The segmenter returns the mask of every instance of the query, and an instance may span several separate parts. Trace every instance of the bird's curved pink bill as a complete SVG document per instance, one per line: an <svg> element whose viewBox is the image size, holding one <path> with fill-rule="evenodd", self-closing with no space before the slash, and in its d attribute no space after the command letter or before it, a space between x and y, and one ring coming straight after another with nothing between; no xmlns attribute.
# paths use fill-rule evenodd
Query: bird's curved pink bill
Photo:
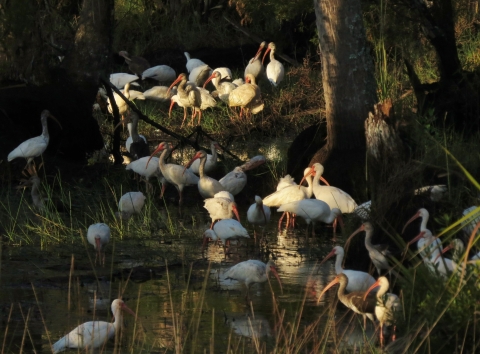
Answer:
<svg viewBox="0 0 480 354"><path fill-rule="evenodd" d="M418 218L419 218L421 213L420 210L418 211L407 221L402 230L402 234L403 234L407 226L412 222Z"/></svg>
<svg viewBox="0 0 480 354"><path fill-rule="evenodd" d="M339 276L337 276L328 284L327 284L320 294L317 300L317 304L318 304L325 293L328 290L335 285L339 283Z"/></svg>
<svg viewBox="0 0 480 354"><path fill-rule="evenodd" d="M363 231L365 231L365 227L363 223L362 225L349 236L345 243L345 248L347 248L352 238L359 233Z"/></svg>
<svg viewBox="0 0 480 354"><path fill-rule="evenodd" d="M365 300L370 292L375 288L379 286L380 286L380 280L378 280L368 288L364 295L363 300Z"/></svg>
<svg viewBox="0 0 480 354"><path fill-rule="evenodd" d="M197 152L187 164L184 169L182 174L182 176L185 172L191 165L195 160L200 158L201 156L201 152Z"/></svg>
<svg viewBox="0 0 480 354"><path fill-rule="evenodd" d="M316 172L314 166L312 166L310 172L303 177L299 184L299 189L305 179L309 176L315 176ZM324 182L327 186L331 186L330 185L326 180L326 179L321 176L319 177L320 181Z"/></svg>
<svg viewBox="0 0 480 354"><path fill-rule="evenodd" d="M274 275L278 281L281 289L282 294L283 293L283 289L281 281L279 276L277 272L275 267L272 264L270 267L270 270Z"/></svg>
<svg viewBox="0 0 480 354"><path fill-rule="evenodd" d="M150 157L147 161L146 168L147 168L150 161L152 157L158 153L158 152L162 151L166 148L164 143L163 142L159 144L156 150L152 153Z"/></svg>

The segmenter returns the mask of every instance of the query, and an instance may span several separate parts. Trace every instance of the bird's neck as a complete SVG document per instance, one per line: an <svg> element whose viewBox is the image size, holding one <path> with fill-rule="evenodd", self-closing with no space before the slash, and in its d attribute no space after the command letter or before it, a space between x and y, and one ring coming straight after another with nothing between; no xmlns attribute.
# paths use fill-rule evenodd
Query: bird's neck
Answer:
<svg viewBox="0 0 480 354"><path fill-rule="evenodd" d="M217 152L215 147L212 143L211 148L212 161L215 162L217 161Z"/></svg>
<svg viewBox="0 0 480 354"><path fill-rule="evenodd" d="M335 270L336 274L339 274L343 272L342 262L343 260L343 255L337 255L336 257L335 266Z"/></svg>
<svg viewBox="0 0 480 354"><path fill-rule="evenodd" d="M422 221L420 227L420 231L425 231L427 229L428 217L422 217Z"/></svg>
<svg viewBox="0 0 480 354"><path fill-rule="evenodd" d="M130 133L133 142L138 142L140 138L139 139L138 128L138 119L134 118L132 121Z"/></svg>
<svg viewBox="0 0 480 354"><path fill-rule="evenodd" d="M204 171L207 158L206 157L205 155L204 157L202 157L200 161L199 171L199 175L202 179L205 175L206 176Z"/></svg>
<svg viewBox="0 0 480 354"><path fill-rule="evenodd" d="M168 147L164 150L163 150L160 156L159 161L159 166L160 170L165 167L165 161L167 154L170 150Z"/></svg>
<svg viewBox="0 0 480 354"><path fill-rule="evenodd" d="M337 293L338 297L342 303L344 303L345 297L345 292L347 285L348 284L344 282L340 282L339 285L339 287Z"/></svg>
<svg viewBox="0 0 480 354"><path fill-rule="evenodd" d="M45 139L49 139L49 134L47 120L45 119L46 120L42 120L42 135Z"/></svg>
<svg viewBox="0 0 480 354"><path fill-rule="evenodd" d="M367 249L369 248L373 248L372 239L371 241L372 237L372 232L370 231L366 231L365 241L365 245Z"/></svg>

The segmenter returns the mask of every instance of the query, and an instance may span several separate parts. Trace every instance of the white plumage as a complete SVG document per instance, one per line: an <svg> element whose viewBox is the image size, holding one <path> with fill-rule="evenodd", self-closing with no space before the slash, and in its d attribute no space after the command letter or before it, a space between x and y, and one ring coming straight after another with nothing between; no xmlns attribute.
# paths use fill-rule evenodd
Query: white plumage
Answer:
<svg viewBox="0 0 480 354"><path fill-rule="evenodd" d="M113 323L102 321L94 321L86 322L75 328L69 333L53 344L52 349L54 354L61 352L69 348L74 348L90 350L98 348L104 345L107 340L115 336L116 331L120 330L122 323L122 310L125 310L135 316L135 313L127 307L125 303L119 299L117 299L112 302L111 309L115 319Z"/></svg>
<svg viewBox="0 0 480 354"><path fill-rule="evenodd" d="M244 283L247 289L247 298L250 286L254 283L262 283L267 281L270 271L274 274L278 281L281 288L282 286L280 279L277 272L275 268L275 264L272 259L266 264L260 261L256 260L247 260L239 263L233 266L224 273L225 279L232 279Z"/></svg>
<svg viewBox="0 0 480 354"><path fill-rule="evenodd" d="M259 47L255 55L249 62L244 72L244 77L245 77L249 74L253 75L258 81L265 74L265 70L262 61L259 59L261 55L262 51L266 44L266 42L262 42Z"/></svg>
<svg viewBox="0 0 480 354"><path fill-rule="evenodd" d="M143 93L145 99L158 101L166 103L166 102L170 102L172 96L176 95L177 91L176 87L169 91L169 87L165 86L155 86L147 90Z"/></svg>
<svg viewBox="0 0 480 354"><path fill-rule="evenodd" d="M337 208L330 209L330 208L324 201L313 199L304 199L295 201L281 205L277 210L279 212L288 212L296 215L304 219L307 223L307 225L313 224L312 233L315 236L315 224L318 222L323 222L329 224L333 223L337 218L341 220L341 211ZM308 233L308 226L307 231Z"/></svg>
<svg viewBox="0 0 480 354"><path fill-rule="evenodd" d="M104 266L105 262L105 252L102 258L101 253L104 245L106 245L109 241L111 232L109 226L104 223L97 223L89 226L87 233L87 239L89 243L93 245L96 251L95 264L98 258L100 263L101 262Z"/></svg>
<svg viewBox="0 0 480 354"><path fill-rule="evenodd" d="M207 159L205 165L205 173L209 173L213 171L215 169L217 162L217 150L215 149L220 149L220 147L217 142L213 141L211 141L210 145L210 149L212 153L213 154L207 154ZM198 175L199 173L200 161L201 160L197 159L192 162L192 163L189 168L192 172Z"/></svg>
<svg viewBox="0 0 480 354"><path fill-rule="evenodd" d="M243 238L250 238L247 231L237 220L231 219L224 219L217 222L213 227L213 229L209 229L205 231L203 236L204 238L202 249L204 248L207 240L210 239L213 241L221 240L222 244L223 244L225 256L226 256L226 249L227 243L229 244L231 240L237 240Z"/></svg>
<svg viewBox="0 0 480 354"><path fill-rule="evenodd" d="M342 264L344 256L344 251L343 247L339 246L335 246L331 252L325 257L321 263L325 262L326 260L335 255L336 255L335 268L335 272L337 275L342 273L346 275L348 279L348 284L345 291L350 292L359 291L363 292L367 291L370 286L375 283L375 279L369 274L365 272L354 270L347 270L343 269Z"/></svg>
<svg viewBox="0 0 480 354"><path fill-rule="evenodd" d="M191 58L189 53L188 52L184 52L184 54L187 60L186 67L189 74L194 68L195 68L199 66L205 65L205 63L199 59Z"/></svg>
<svg viewBox="0 0 480 354"><path fill-rule="evenodd" d="M8 154L8 161L21 157L27 159L27 164L33 161L34 158L39 156L43 154L47 147L49 143L49 134L48 129L47 118L49 117L53 119L60 125L56 118L52 116L48 109L41 112L42 135L26 140Z"/></svg>
<svg viewBox="0 0 480 354"><path fill-rule="evenodd" d="M195 154L185 167L185 171L189 171L188 169L195 160L200 159L199 175L200 177L198 181L198 188L200 195L204 198L212 198L217 193L226 190L218 181L206 175L205 170L205 166L207 159L207 154L204 150L200 150Z"/></svg>
<svg viewBox="0 0 480 354"><path fill-rule="evenodd" d="M123 89L125 85L139 79L140 78L136 75L125 73L112 73L114 74L110 74L110 78L109 79L111 83L119 89Z"/></svg>
<svg viewBox="0 0 480 354"><path fill-rule="evenodd" d="M311 173L315 176L313 180L313 193L316 199L321 200L328 204L332 209L336 208L340 209L342 213L352 213L358 205L351 196L347 193L337 187L321 185L319 182L324 171L324 167L318 163L313 164Z"/></svg>
<svg viewBox="0 0 480 354"><path fill-rule="evenodd" d="M234 196L241 192L245 186L247 182L247 176L241 167L235 167L234 170L228 173L222 178L218 181L223 187L226 191L230 192Z"/></svg>
<svg viewBox="0 0 480 354"><path fill-rule="evenodd" d="M134 214L140 214L143 207L145 203L146 198L142 192L128 192L121 197L118 206L120 211L116 213L117 217L122 219L127 220Z"/></svg>
<svg viewBox="0 0 480 354"><path fill-rule="evenodd" d="M148 78L156 80L160 82L169 82L169 83L175 80L176 76L175 70L169 66L165 65L160 65L149 68L142 73L142 80Z"/></svg>
<svg viewBox="0 0 480 354"><path fill-rule="evenodd" d="M282 80L283 82L284 76L284 67L282 63L275 59L274 55L276 48L275 44L273 42L269 43L262 60L262 64L268 52L270 51L270 61L266 68L266 75L271 84L275 87L279 85Z"/></svg>
<svg viewBox="0 0 480 354"><path fill-rule="evenodd" d="M271 216L271 211L269 207L263 204L262 198L258 196L255 196L255 203L250 206L247 212L247 218L250 223L254 225L258 225L262 226L266 225L269 221Z"/></svg>
<svg viewBox="0 0 480 354"><path fill-rule="evenodd" d="M212 228L214 222L218 220L227 219L232 219L234 214L239 222L241 217L239 216L237 206L231 194L225 191L220 192L215 194L213 198L205 199L204 204L204 208L208 211L210 216L212 220Z"/></svg>

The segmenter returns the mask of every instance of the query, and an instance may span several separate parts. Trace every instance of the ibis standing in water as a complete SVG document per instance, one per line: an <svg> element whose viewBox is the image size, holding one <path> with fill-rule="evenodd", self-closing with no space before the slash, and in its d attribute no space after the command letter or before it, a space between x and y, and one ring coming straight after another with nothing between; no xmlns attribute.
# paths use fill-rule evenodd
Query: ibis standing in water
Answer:
<svg viewBox="0 0 480 354"><path fill-rule="evenodd" d="M303 199L298 201L294 201L289 203L283 204L276 210L279 212L291 213L301 217L307 222L307 237L308 235L308 227L312 222L312 236L315 236L315 226L316 222L320 221L328 224L333 223L334 225L334 236L336 231L336 224L338 219L343 228L342 213L338 208L329 209L331 208L323 201L314 199Z"/></svg>
<svg viewBox="0 0 480 354"><path fill-rule="evenodd" d="M41 135L27 140L22 143L16 148L8 154L8 162L20 157L27 159L27 166L33 161L35 157L41 156L46 149L49 143L50 136L48 131L47 118L51 118L57 123L61 126L57 119L47 110L43 110L41 114L42 133Z"/></svg>
<svg viewBox="0 0 480 354"><path fill-rule="evenodd" d="M61 352L69 348L75 349L79 349L88 351L99 348L105 344L107 340L114 337L120 329L123 321L122 311L124 310L136 317L136 315L132 310L128 308L122 299L115 299L111 305L111 310L114 316L114 322L96 321L85 322L74 329L69 333L53 344L52 349L54 354Z"/></svg>
<svg viewBox="0 0 480 354"><path fill-rule="evenodd" d="M89 243L93 245L96 251L95 263L96 265L97 257L99 261L104 267L105 263L105 251L102 258L102 250L103 246L109 242L111 232L109 226L104 223L97 223L89 226L87 233L87 239Z"/></svg>
<svg viewBox="0 0 480 354"><path fill-rule="evenodd" d="M382 276L365 292L364 299L367 298L373 288L380 287L376 295L376 299L375 314L380 323L380 340L382 348L384 343L383 329L384 323L388 326L394 323L395 315L400 313L402 311L402 307L401 302L398 296L392 293L387 293L389 286L389 282L387 278ZM395 340L395 333L396 327L394 324L394 333L392 339Z"/></svg>
<svg viewBox="0 0 480 354"><path fill-rule="evenodd" d="M234 214L239 222L240 218L238 211L234 198L230 193L225 191L222 191L215 194L213 198L209 198L205 199L204 204L204 208L208 211L210 216L212 220L211 230L216 220L231 219Z"/></svg>
<svg viewBox="0 0 480 354"><path fill-rule="evenodd" d="M224 250L225 256L226 258L226 246L230 244L230 240L237 240L241 238L250 238L246 229L237 221L233 219L224 219L217 222L213 227L213 229L209 229L204 232L204 239L202 247L202 253L208 239L215 241L221 240Z"/></svg>
<svg viewBox="0 0 480 354"><path fill-rule="evenodd" d="M271 271L277 279L279 283L281 289L283 293L283 291L281 282L275 267L275 264L273 260L269 260L266 264L260 261L256 260L247 260L239 263L233 266L224 273L225 279L231 279L236 280L245 284L247 290L246 293L247 300L249 296L249 291L251 284L256 283L262 283L267 281Z"/></svg>
<svg viewBox="0 0 480 354"><path fill-rule="evenodd" d="M271 215L271 211L269 207L263 204L262 198L259 196L255 196L255 203L250 206L247 212L247 218L249 222L255 226L265 226L269 222ZM256 232L254 228L254 236L256 240Z"/></svg>
<svg viewBox="0 0 480 354"><path fill-rule="evenodd" d="M190 185L198 184L199 178L189 170L185 171L186 169L182 166L174 164L168 164L165 162L167 155L170 151L170 147L167 142L161 142L158 146L156 150L151 154L151 158L159 152L162 152L158 162L159 167L166 181L174 185L178 191L179 195L179 204L181 205L183 201L183 190L185 186ZM147 162L147 166L148 166L150 159Z"/></svg>
<svg viewBox="0 0 480 354"><path fill-rule="evenodd" d="M371 285L375 283L375 279L369 274L365 272L354 270L349 270L343 269L342 264L344 256L344 251L343 247L339 246L335 246L329 254L324 258L320 264L324 263L328 259L336 255L335 268L335 273L338 275L343 273L348 279L348 283L346 287L346 292L366 291Z"/></svg>
<svg viewBox="0 0 480 354"><path fill-rule="evenodd" d="M333 286L338 283L340 284L337 294L340 301L347 307L356 313L363 316L364 323L364 327L366 327L366 318L369 318L375 324L374 315L376 300L374 293L369 295L362 291L356 291L346 294L345 291L348 287L349 282L349 278L344 274L339 274L326 286L318 298L318 303L325 292Z"/></svg>
<svg viewBox="0 0 480 354"><path fill-rule="evenodd" d="M348 245L352 238L357 234L365 230L365 246L369 254L369 256L377 271L379 276L381 275L381 271L384 270L390 271L391 268L386 257L388 251L384 249L382 251L382 245L372 245L372 238L374 229L372 224L369 222L365 222L353 233L350 236L345 243L345 245Z"/></svg>
<svg viewBox="0 0 480 354"><path fill-rule="evenodd" d="M207 159L207 152L201 150L196 153L184 168L184 173L190 167L195 160L200 159L199 173L198 188L200 195L204 198L212 198L216 193L227 190L220 183L220 182L206 175L205 171L205 167Z"/></svg>

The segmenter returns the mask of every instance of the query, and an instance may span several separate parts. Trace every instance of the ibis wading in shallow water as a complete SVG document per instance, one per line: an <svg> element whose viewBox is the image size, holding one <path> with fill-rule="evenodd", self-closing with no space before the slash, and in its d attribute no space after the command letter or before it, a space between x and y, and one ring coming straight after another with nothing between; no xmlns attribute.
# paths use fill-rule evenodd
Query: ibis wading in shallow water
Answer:
<svg viewBox="0 0 480 354"><path fill-rule="evenodd" d="M231 279L239 281L244 283L247 289L246 296L248 300L250 286L254 283L261 283L266 282L271 271L277 279L279 283L281 289L283 293L283 291L281 282L275 267L275 264L273 260L269 260L266 264L260 261L256 260L250 260L241 262L233 266L224 273L225 279Z"/></svg>
<svg viewBox="0 0 480 354"><path fill-rule="evenodd" d="M114 316L114 322L96 321L85 322L74 329L69 333L53 344L52 349L54 354L61 352L69 348L76 349L84 349L87 351L98 348L104 345L108 339L113 338L122 325L122 311L124 310L136 317L136 315L121 299L117 299L112 302L111 309Z"/></svg>
<svg viewBox="0 0 480 354"><path fill-rule="evenodd" d="M57 123L61 126L57 119L47 110L43 110L41 114L42 133L41 135L27 140L22 143L16 148L8 154L8 162L20 157L27 159L27 166L31 163L35 157L41 156L46 149L49 143L50 136L48 131L47 118L51 118Z"/></svg>
<svg viewBox="0 0 480 354"><path fill-rule="evenodd" d="M250 238L247 231L237 220L231 219L224 219L217 222L213 227L213 229L209 229L204 232L204 239L202 247L202 252L208 239L215 241L221 240L222 244L223 244L225 257L226 257L226 249L227 245L229 245L231 240L237 240L243 238Z"/></svg>
<svg viewBox="0 0 480 354"><path fill-rule="evenodd" d="M367 296L368 294L362 291L356 291L346 294L345 291L348 287L349 282L349 278L344 274L339 274L326 286L318 298L318 303L325 292L333 286L338 283L340 284L337 294L340 301L347 307L353 311L363 316L364 322L364 327L366 327L366 320L367 316L374 324L374 315L376 300L374 293Z"/></svg>
<svg viewBox="0 0 480 354"><path fill-rule="evenodd" d="M335 273L338 275L342 273L346 275L348 279L348 283L346 287L346 292L366 291L371 285L375 283L375 279L369 274L365 272L361 271L353 270L349 270L343 269L342 264L344 256L344 251L343 247L339 246L335 246L329 254L324 258L320 264L324 263L328 259L336 255L335 268Z"/></svg>
<svg viewBox="0 0 480 354"><path fill-rule="evenodd" d="M98 257L100 263L105 266L105 251L102 258L102 250L103 246L109 242L111 232L109 226L104 223L97 223L89 226L87 233L87 239L89 243L93 245L96 251L95 265Z"/></svg>

